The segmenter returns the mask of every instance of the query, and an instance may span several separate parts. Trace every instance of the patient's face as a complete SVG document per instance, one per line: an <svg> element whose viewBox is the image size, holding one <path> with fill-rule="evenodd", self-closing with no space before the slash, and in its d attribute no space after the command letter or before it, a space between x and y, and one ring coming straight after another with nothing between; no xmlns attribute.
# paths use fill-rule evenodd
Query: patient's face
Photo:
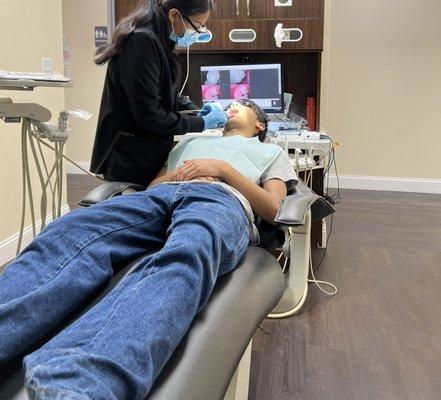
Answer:
<svg viewBox="0 0 441 400"><path fill-rule="evenodd" d="M261 125L256 114L253 109L249 107L236 102L234 102L227 111L228 120L224 130L224 134L228 136L228 131L235 130L239 130L243 132L243 136L249 137L253 137L261 130Z"/></svg>

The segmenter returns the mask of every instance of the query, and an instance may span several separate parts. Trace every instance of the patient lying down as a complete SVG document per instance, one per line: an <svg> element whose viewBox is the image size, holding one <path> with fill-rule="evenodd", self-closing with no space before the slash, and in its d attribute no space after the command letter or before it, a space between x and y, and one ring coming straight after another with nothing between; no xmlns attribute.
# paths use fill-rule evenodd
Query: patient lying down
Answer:
<svg viewBox="0 0 441 400"><path fill-rule="evenodd" d="M234 269L245 252L250 240L252 212L272 223L277 213L280 202L296 179L287 156L274 145L262 143L268 126L265 114L253 102L232 104L223 138L194 139L181 143L170 154L167 171L161 172L146 191L109 200L86 209L77 210L50 224L0 276L0 365L23 353L52 329L92 293L111 277L115 266L127 264L136 259L143 259L100 303L38 350L24 358L28 394L33 399L145 399L154 381L187 331L196 314L204 307L218 278Z"/></svg>

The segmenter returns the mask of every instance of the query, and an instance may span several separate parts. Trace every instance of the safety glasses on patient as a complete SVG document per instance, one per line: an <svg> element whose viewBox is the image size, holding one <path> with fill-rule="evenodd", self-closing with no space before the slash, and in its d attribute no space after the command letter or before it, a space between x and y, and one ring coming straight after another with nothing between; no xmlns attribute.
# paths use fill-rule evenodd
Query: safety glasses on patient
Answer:
<svg viewBox="0 0 441 400"><path fill-rule="evenodd" d="M232 103L226 107L225 112L228 112L231 108L241 106L247 107L253 110L256 115L257 115L259 122L266 124L268 121L266 116L264 112L260 109L258 107L253 101L242 99L244 100L237 100Z"/></svg>

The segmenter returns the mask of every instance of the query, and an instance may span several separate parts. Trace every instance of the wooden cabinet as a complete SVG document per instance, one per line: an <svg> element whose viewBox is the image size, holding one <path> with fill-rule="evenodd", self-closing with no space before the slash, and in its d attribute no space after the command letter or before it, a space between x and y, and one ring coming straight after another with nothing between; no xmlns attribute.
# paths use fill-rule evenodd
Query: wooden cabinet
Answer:
<svg viewBox="0 0 441 400"><path fill-rule="evenodd" d="M213 38L211 42L207 44L193 46L191 51L282 51L320 51L323 47L323 19L291 19L269 20L254 20L243 20L239 21L233 20L228 21L214 20L210 21L207 25L213 34ZM302 30L303 36L299 42L289 42L283 43L281 48L277 47L274 34L277 23L283 23L285 28L298 28ZM236 43L231 40L230 35L231 31L239 29L251 29L255 31L256 35L256 39L252 42L242 42Z"/></svg>
<svg viewBox="0 0 441 400"><path fill-rule="evenodd" d="M123 18L129 14L136 8L139 3L139 0L115 0L115 11L116 19L117 23Z"/></svg>
<svg viewBox="0 0 441 400"><path fill-rule="evenodd" d="M286 7L275 6L275 0L217 0L215 3L215 9L212 13L210 20L231 20L258 19L305 19L315 18L322 19L324 16L324 0L293 0L293 5ZM139 3L139 0L115 0L117 21L132 12Z"/></svg>
<svg viewBox="0 0 441 400"><path fill-rule="evenodd" d="M288 7L275 7L275 0L250 0L256 2L262 2L267 3L268 7L268 18L272 19L287 18L291 19L306 18L308 19L313 18L324 18L324 0L293 0L293 5Z"/></svg>
<svg viewBox="0 0 441 400"><path fill-rule="evenodd" d="M214 21L219 20L226 20L241 19L242 15L241 10L242 0L219 0L215 2L215 8L211 15L210 20Z"/></svg>
<svg viewBox="0 0 441 400"><path fill-rule="evenodd" d="M216 8L207 24L213 34L213 39L211 43L192 47L197 51L248 51L252 50L269 51L321 51L323 46L324 0L294 0L292 6L284 7L275 7L275 0L217 0ZM298 28L302 30L303 36L299 42L284 42L281 48L277 47L274 36L275 28L278 23L283 23L284 28ZM238 43L233 42L230 38L230 32L235 29L253 29L257 35L255 41Z"/></svg>
<svg viewBox="0 0 441 400"><path fill-rule="evenodd" d="M320 51L323 49L324 27L323 19L282 19L280 20L270 20L268 29L270 33L271 37L269 41L269 45L268 50L277 51ZM277 47L274 35L275 29L278 23L283 23L284 28L298 28L303 32L303 36L301 40L297 42L283 42L281 48Z"/></svg>
<svg viewBox="0 0 441 400"><path fill-rule="evenodd" d="M270 17L268 8L269 4L268 5L268 0L240 0L242 3L241 16L245 19L269 19Z"/></svg>
<svg viewBox="0 0 441 400"><path fill-rule="evenodd" d="M267 34L269 27L269 21L261 20L248 20L234 21L210 21L207 25L213 34L213 38L211 42L206 44L194 46L191 50L196 51L234 51L245 50L256 51L270 48L269 38ZM245 43L236 43L230 39L230 32L238 29L251 29L256 32L256 41Z"/></svg>
<svg viewBox="0 0 441 400"><path fill-rule="evenodd" d="M211 20L223 20L264 19L275 19L280 18L284 19L313 18L323 18L324 12L324 0L294 0L292 6L283 7L275 6L275 0L218 0L215 4L215 9L212 14Z"/></svg>
<svg viewBox="0 0 441 400"><path fill-rule="evenodd" d="M323 49L324 0L294 0L292 6L286 7L276 7L274 0L217 0L215 9L207 25L213 33L213 39L211 43L202 45L196 45L192 47L192 51L319 51ZM274 36L275 27L279 23L283 23L284 28L300 28L304 34L300 42L283 43L281 48L277 48ZM238 43L230 40L230 32L236 29L251 29L255 31L256 37L255 41ZM116 0L116 15L118 20L127 15L135 8L140 0Z"/></svg>

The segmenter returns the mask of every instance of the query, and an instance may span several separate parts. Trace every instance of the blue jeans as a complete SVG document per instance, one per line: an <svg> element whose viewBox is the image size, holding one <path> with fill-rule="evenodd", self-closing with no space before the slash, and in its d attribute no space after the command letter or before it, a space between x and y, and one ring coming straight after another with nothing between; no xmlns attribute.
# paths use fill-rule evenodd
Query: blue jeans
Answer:
<svg viewBox="0 0 441 400"><path fill-rule="evenodd" d="M106 400L119 399L144 399L156 378L189 328L194 317L206 304L218 277L233 270L245 252L249 241L248 221L240 202L223 188L213 184L185 183L178 185L162 184L143 192L109 200L88 209L77 210L50 224L0 277L0 364L24 351L49 331L77 306L112 276L114 266L126 264L142 256L142 261L97 305L41 348L24 359L28 392L31 399L82 399Z"/></svg>

